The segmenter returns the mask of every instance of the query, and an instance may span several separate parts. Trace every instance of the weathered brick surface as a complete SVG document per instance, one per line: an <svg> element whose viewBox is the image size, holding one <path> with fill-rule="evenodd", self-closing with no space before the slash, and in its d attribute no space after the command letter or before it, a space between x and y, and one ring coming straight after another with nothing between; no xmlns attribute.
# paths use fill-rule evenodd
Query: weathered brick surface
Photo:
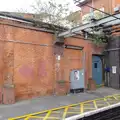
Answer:
<svg viewBox="0 0 120 120"><path fill-rule="evenodd" d="M69 82L70 71L73 69L82 69L83 67L82 60L83 56L83 52L85 53L86 57L85 62L85 86L86 86L88 82L88 78L91 77L92 72L92 47L89 43L89 42L81 39L69 38L65 40L65 44L69 44L73 45L82 46L84 47L83 51L68 49L64 49L63 55L61 57L60 64L60 68L58 72L56 72L56 61L54 53L54 47L52 46L53 42L53 35L48 33L32 30L9 26L6 25L2 26L0 24L0 29L1 31L3 27L5 31L2 31L2 35L0 32L0 38L3 38L5 42L0 42L0 52L3 56L3 60L0 60L0 61L4 63L4 66L0 66L0 77L1 77L0 81L1 85L6 84L10 85L14 85L16 86L12 90L8 89L4 89L4 96L5 96L9 93L9 94L14 95L14 91L15 93L15 98L16 100L21 99L28 99L34 97L42 96L47 95L52 95L55 89L58 94L64 94L68 92L70 88L70 80ZM65 83L64 87L57 84L57 80L65 80ZM5 97L4 100L9 101L6 99L13 99L14 101L14 96L13 98ZM46 45L47 43L47 46L39 46L42 44ZM2 44L4 47L4 49L2 49ZM11 40L11 42L8 41Z"/></svg>
<svg viewBox="0 0 120 120"><path fill-rule="evenodd" d="M4 65L3 56L4 52L3 48L4 50L4 45L2 41L0 44L0 85L4 84L3 83L3 77Z"/></svg>
<svg viewBox="0 0 120 120"><path fill-rule="evenodd" d="M84 47L83 52L77 51L79 50L71 50L74 52L69 52L69 48L67 51L68 51L67 55L69 56L70 54L70 57L72 53L72 58L74 61L69 63L70 65L72 62L73 65L70 67L73 69L80 69L84 67L82 63L83 55L84 52L85 56L85 87L87 87L88 79L88 78L92 76L92 48L90 42L85 40L79 39L74 38L74 39L72 38L68 38L70 39L66 39L66 44L69 44L79 46ZM73 59L75 58L79 59L78 58L80 59L76 61L76 60ZM76 63L76 68L74 67L75 65ZM74 64L73 63L74 62Z"/></svg>
<svg viewBox="0 0 120 120"><path fill-rule="evenodd" d="M51 95L53 90L54 71L54 64L53 48L50 46L43 46L28 44L15 44L14 51L14 63L15 67L14 72L14 82L16 86L16 98L31 98L37 96L47 95L47 94ZM18 30L18 33L16 33L18 36L15 36L16 39L22 41L27 42L31 42L35 44L46 44L51 45L52 43L52 37L50 34L39 32L28 30L23 31L21 30ZM20 34L20 33L21 31L24 34ZM21 38L20 35L21 35L22 35ZM22 39L19 39L20 38Z"/></svg>
<svg viewBox="0 0 120 120"><path fill-rule="evenodd" d="M13 77L14 63L14 43L12 43L6 42L4 45L4 84L12 84L13 82Z"/></svg>
<svg viewBox="0 0 120 120"><path fill-rule="evenodd" d="M3 99L2 103L5 104L14 104L15 103L15 99L14 88L3 87Z"/></svg>
<svg viewBox="0 0 120 120"><path fill-rule="evenodd" d="M119 5L120 1L118 0L93 0L93 5L94 7L99 9L103 7L104 7L104 11L108 13L114 13L114 8ZM90 9L92 8L85 6L83 6L81 7L82 11L82 15L84 15L90 13ZM91 1L87 4L90 6L92 6L92 2Z"/></svg>
<svg viewBox="0 0 120 120"><path fill-rule="evenodd" d="M4 26L2 25L0 25L0 32L1 30L0 35L0 42L1 40L0 45L0 105L2 102L3 97L2 99L3 90L2 88L3 86L3 80L4 66L4 55L3 57L4 53L4 42L1 41L3 41L5 37L3 33L4 33Z"/></svg>
<svg viewBox="0 0 120 120"><path fill-rule="evenodd" d="M0 87L0 104L2 104L3 100L2 102L3 97L2 93L3 95L3 89L1 84Z"/></svg>

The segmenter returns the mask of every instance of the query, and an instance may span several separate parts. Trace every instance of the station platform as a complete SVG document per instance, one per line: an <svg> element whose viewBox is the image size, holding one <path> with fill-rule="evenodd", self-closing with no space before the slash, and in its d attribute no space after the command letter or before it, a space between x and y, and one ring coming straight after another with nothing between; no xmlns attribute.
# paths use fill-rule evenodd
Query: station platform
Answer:
<svg viewBox="0 0 120 120"><path fill-rule="evenodd" d="M14 118L10 118L7 120L66 120L71 117L74 116L79 115L90 112L96 110L109 106L111 106L115 104L118 104L120 101L120 94L113 94L115 95L107 96L106 96L102 98L98 98L93 100L89 100L75 104L72 104L64 106L51 109L38 112L30 114L25 114L27 115L19 116Z"/></svg>

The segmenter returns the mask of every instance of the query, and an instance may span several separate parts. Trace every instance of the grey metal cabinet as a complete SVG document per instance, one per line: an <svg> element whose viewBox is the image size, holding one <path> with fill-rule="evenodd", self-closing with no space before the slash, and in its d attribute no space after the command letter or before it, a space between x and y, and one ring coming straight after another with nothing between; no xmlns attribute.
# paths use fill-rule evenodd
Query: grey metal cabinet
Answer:
<svg viewBox="0 0 120 120"><path fill-rule="evenodd" d="M79 89L84 88L84 69L80 69L82 70L72 70L70 74L70 84L71 82L70 87L72 89Z"/></svg>

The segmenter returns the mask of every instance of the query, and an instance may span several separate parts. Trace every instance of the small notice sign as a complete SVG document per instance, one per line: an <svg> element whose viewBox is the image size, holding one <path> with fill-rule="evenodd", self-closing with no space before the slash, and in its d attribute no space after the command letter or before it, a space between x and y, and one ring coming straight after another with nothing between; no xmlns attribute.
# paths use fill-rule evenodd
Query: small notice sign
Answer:
<svg viewBox="0 0 120 120"><path fill-rule="evenodd" d="M74 71L74 80L79 80L79 71L77 70L78 71Z"/></svg>
<svg viewBox="0 0 120 120"><path fill-rule="evenodd" d="M115 74L116 74L116 69L117 67L116 66L112 66L112 73Z"/></svg>
<svg viewBox="0 0 120 120"><path fill-rule="evenodd" d="M62 59L61 58L59 54L58 56L58 60Z"/></svg>
<svg viewBox="0 0 120 120"><path fill-rule="evenodd" d="M61 56L59 55L57 55L56 58L59 62L61 58Z"/></svg>

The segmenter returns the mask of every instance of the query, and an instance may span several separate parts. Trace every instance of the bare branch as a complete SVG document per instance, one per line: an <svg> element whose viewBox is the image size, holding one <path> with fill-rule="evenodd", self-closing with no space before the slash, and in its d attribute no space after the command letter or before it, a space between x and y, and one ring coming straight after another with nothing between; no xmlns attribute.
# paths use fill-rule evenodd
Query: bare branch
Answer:
<svg viewBox="0 0 120 120"><path fill-rule="evenodd" d="M57 25L66 26L66 24L70 24L69 22L70 21L66 20L66 18L71 12L69 9L69 3L60 4L58 3L54 0L49 0L48 2L44 2L41 0L36 0L34 4L33 3L32 7L35 13L40 15L41 16L40 19L41 20L45 22L46 22ZM69 21L67 22L64 21Z"/></svg>

